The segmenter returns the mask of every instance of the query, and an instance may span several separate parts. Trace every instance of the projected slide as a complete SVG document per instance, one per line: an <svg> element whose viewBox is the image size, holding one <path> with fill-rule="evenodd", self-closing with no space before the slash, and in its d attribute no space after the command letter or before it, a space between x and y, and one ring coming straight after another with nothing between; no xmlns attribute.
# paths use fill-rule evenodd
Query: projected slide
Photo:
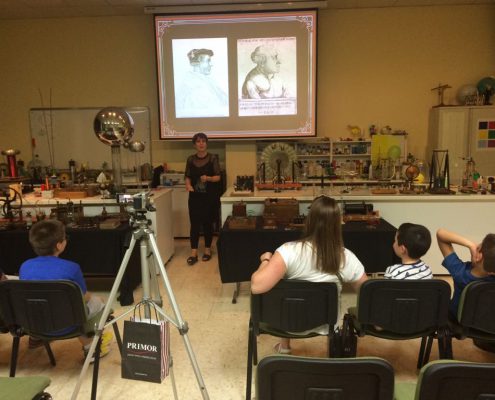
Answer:
<svg viewBox="0 0 495 400"><path fill-rule="evenodd" d="M155 27L160 139L175 140L189 140L196 132L203 132L213 139L298 138L316 136L316 31L317 15L316 10L277 12L182 15L154 15Z"/></svg>
<svg viewBox="0 0 495 400"><path fill-rule="evenodd" d="M177 118L222 117L229 117L228 80L227 38L210 38L206 39L172 39L173 71L175 94L175 113Z"/></svg>
<svg viewBox="0 0 495 400"><path fill-rule="evenodd" d="M238 106L239 116L286 115L293 115L297 113L297 76L296 37L281 37L279 38L242 39L237 40L239 100Z"/></svg>

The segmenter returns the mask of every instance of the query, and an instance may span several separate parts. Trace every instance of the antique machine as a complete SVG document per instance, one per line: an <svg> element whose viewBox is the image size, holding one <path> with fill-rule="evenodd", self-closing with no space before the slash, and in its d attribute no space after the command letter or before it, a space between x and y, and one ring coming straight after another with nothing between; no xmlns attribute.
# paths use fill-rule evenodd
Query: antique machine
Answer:
<svg viewBox="0 0 495 400"><path fill-rule="evenodd" d="M278 225L287 225L293 222L299 215L299 201L293 198L284 199L278 198L267 198L264 203L263 222L263 229L273 229L278 227Z"/></svg>

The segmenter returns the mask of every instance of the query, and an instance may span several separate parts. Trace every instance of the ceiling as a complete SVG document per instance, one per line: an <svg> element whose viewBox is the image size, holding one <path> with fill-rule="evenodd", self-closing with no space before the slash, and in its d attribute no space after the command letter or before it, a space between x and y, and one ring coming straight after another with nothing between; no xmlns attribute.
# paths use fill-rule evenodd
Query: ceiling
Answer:
<svg viewBox="0 0 495 400"><path fill-rule="evenodd" d="M184 6L185 9L179 12L187 12L186 7L210 5L241 4L260 5L260 3L287 3L287 0L263 0L259 1L239 0L112 0L0 0L0 19L52 18L63 17L119 16L128 15L144 15L144 7L177 6ZM489 4L495 4L495 0L327 0L327 9L336 9L421 6L442 5ZM291 4L305 1L299 0L291 0ZM198 12L197 8L191 11Z"/></svg>

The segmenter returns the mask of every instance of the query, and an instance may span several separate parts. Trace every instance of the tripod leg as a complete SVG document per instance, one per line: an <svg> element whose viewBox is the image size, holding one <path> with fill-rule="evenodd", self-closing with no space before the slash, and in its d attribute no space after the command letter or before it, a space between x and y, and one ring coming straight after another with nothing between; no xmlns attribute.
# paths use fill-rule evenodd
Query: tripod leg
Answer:
<svg viewBox="0 0 495 400"><path fill-rule="evenodd" d="M86 373L90 363L91 358L96 348L97 343L101 336L107 319L111 312L112 303L116 300L118 290L136 242L134 235L133 235L129 246L124 255L123 259L106 303L92 342L77 382L71 397L71 400L76 400L82 383L82 380ZM112 323L117 322L114 319Z"/></svg>
<svg viewBox="0 0 495 400"><path fill-rule="evenodd" d="M155 258L155 260L158 266L170 304L174 312L179 330L182 337L192 366L195 374L200 391L204 400L209 400L208 392L206 388L193 351L187 334L188 328L187 324L183 320L173 292L162 260L155 240L153 234L148 232L148 240Z"/></svg>
<svg viewBox="0 0 495 400"><path fill-rule="evenodd" d="M148 258L147 258L149 266L150 275L151 283L151 292L150 294L153 302L161 307L162 305L162 300L160 292L159 287L157 276L158 272L154 258L152 257L152 253L148 253Z"/></svg>

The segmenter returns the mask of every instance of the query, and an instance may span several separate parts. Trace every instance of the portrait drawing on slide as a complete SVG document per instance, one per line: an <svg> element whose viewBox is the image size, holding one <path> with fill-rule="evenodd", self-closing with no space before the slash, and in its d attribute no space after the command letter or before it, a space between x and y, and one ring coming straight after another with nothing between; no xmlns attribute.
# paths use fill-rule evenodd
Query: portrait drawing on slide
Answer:
<svg viewBox="0 0 495 400"><path fill-rule="evenodd" d="M276 115L294 115L297 111L297 82L296 37L282 37L280 38L267 38L241 39L237 41L238 57L239 114L243 116Z"/></svg>
<svg viewBox="0 0 495 400"><path fill-rule="evenodd" d="M175 94L175 113L177 118L224 117L229 117L228 81L227 38L206 38L204 39L178 39L172 41L173 51L174 84Z"/></svg>

